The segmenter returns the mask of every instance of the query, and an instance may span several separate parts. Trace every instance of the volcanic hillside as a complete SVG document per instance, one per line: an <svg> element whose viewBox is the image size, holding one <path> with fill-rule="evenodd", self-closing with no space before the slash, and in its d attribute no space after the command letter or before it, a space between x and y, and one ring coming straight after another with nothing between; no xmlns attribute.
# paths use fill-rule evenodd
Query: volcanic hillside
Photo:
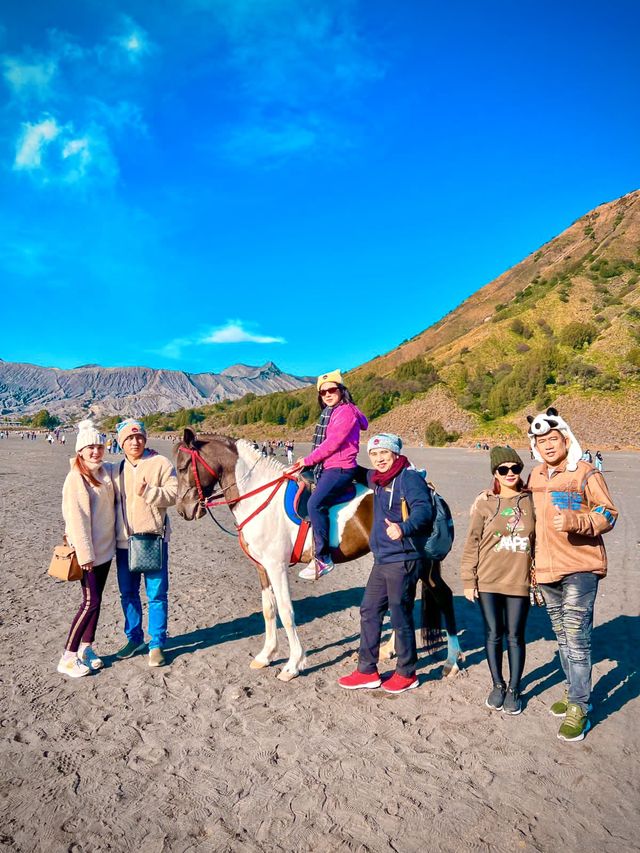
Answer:
<svg viewBox="0 0 640 853"><path fill-rule="evenodd" d="M350 385L378 386L384 393L410 365L432 364L440 381L437 393L427 391L402 404L401 395L373 426L397 429L418 439L428 419L439 419L447 431L470 437L521 435L525 413L555 402L588 444L640 445L640 211L639 190L587 213L557 237L474 294L435 325L390 352L349 373ZM476 422L473 430L461 418L461 411Z"/></svg>

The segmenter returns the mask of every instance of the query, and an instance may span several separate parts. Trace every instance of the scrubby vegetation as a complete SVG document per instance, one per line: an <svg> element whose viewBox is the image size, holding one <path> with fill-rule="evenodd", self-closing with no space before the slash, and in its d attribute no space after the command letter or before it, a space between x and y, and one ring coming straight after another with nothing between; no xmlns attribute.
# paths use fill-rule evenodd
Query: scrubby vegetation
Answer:
<svg viewBox="0 0 640 853"><path fill-rule="evenodd" d="M457 440L460 438L460 434L456 432L448 432L439 420L434 420L428 423L425 432L425 440L428 445L439 447Z"/></svg>
<svg viewBox="0 0 640 853"><path fill-rule="evenodd" d="M61 419L56 416L50 414L46 408L39 411L39 412L32 416L24 416L20 418L20 424L28 427L44 429L53 429L62 423Z"/></svg>

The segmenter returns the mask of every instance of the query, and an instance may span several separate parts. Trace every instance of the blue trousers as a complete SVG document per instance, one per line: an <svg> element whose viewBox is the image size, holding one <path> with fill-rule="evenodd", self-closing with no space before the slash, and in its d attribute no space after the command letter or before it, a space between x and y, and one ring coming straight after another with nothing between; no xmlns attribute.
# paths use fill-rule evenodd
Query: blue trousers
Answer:
<svg viewBox="0 0 640 853"><path fill-rule="evenodd" d="M391 610L391 624L396 633L397 673L409 678L416 674L417 653L413 612L417 584L422 564L421 560L408 560L403 562L384 564L374 563L366 588L360 611L361 621L361 633L359 653L358 671L369 674L377 671L382 624L386 611Z"/></svg>
<svg viewBox="0 0 640 853"><path fill-rule="evenodd" d="M336 504L349 498L350 489L356 469L331 468L323 471L319 479L316 487L308 502L308 513L312 525L315 549L315 556L324 562L331 561L330 546L330 530L329 509Z"/></svg>
<svg viewBox="0 0 640 853"><path fill-rule="evenodd" d="M550 584L539 584L545 600L553 629L557 637L560 661L566 678L569 702L578 704L586 713L591 691L591 641L594 605L598 587L599 577L591 572L577 572L563 577L560 581Z"/></svg>
<svg viewBox="0 0 640 853"><path fill-rule="evenodd" d="M148 601L148 629L150 637L149 648L162 648L166 641L168 617L168 545L164 542L164 569L158 572L144 572L145 589ZM130 573L128 566L128 550L117 548L116 553L117 573L121 602L125 620L125 633L128 639L138 644L144 642L144 633L142 625L142 606L140 596L140 587L141 573Z"/></svg>

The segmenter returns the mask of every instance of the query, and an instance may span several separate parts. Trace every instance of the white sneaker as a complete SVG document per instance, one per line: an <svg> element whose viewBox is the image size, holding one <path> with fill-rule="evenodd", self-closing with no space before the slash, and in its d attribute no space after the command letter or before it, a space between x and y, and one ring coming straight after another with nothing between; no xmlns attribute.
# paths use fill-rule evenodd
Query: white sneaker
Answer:
<svg viewBox="0 0 640 853"><path fill-rule="evenodd" d="M315 580L320 578L331 572L333 570L334 566L333 562L326 562L319 560L316 558L306 567L301 570L298 575L301 579L310 580Z"/></svg>
<svg viewBox="0 0 640 853"><path fill-rule="evenodd" d="M73 678L76 678L88 675L91 671L89 667L84 664L78 657L70 660L60 659L57 668L57 672Z"/></svg>
<svg viewBox="0 0 640 853"><path fill-rule="evenodd" d="M102 659L94 652L91 646L88 646L84 651L84 653L79 658L80 661L94 671L103 668L104 664Z"/></svg>

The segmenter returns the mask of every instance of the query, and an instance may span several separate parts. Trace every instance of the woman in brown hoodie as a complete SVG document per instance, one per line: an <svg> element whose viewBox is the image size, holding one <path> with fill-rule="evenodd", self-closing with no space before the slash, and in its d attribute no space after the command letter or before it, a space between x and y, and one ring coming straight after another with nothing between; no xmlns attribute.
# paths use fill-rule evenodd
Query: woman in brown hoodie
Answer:
<svg viewBox="0 0 640 853"><path fill-rule="evenodd" d="M529 605L529 592L535 521L531 493L525 490L520 476L524 466L521 458L513 448L497 446L492 449L490 459L494 480L492 489L474 502L467 538L464 547L461 570L465 597L470 601L479 601L485 627L485 645L488 663L494 685L485 703L489 707L513 715L521 713L520 684L525 662L525 628ZM508 688L502 675L503 641L506 636L510 678Z"/></svg>

